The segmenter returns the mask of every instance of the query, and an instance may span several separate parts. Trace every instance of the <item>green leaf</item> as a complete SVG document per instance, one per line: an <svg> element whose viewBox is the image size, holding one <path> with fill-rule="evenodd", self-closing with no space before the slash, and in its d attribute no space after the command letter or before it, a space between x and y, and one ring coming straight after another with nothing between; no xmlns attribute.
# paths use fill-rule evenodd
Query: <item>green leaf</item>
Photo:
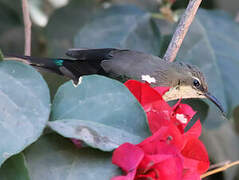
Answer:
<svg viewBox="0 0 239 180"><path fill-rule="evenodd" d="M17 0L7 1L9 0L1 0L0 3L0 46L2 51L15 54L19 54L23 52L24 50L24 45L23 47L24 41L24 30L22 18L22 14L21 1Z"/></svg>
<svg viewBox="0 0 239 180"><path fill-rule="evenodd" d="M162 3L162 1L148 0L147 1L143 0L113 0L110 2L117 5L120 4L124 4L126 5L133 4L141 8L151 12L153 11L154 12L158 12L159 8L159 7Z"/></svg>
<svg viewBox="0 0 239 180"><path fill-rule="evenodd" d="M239 59L235 58L239 56L239 49L237 45L239 38L239 25L235 23L233 19L224 13L216 11L210 11L200 10L197 15L195 20L191 26L189 31L177 57L178 60L191 63L199 66L206 76L209 86L209 91L217 97L225 108L226 112L227 110L230 116L233 111L239 104L239 97L236 95L239 90L239 84L235 82L235 77L239 76ZM215 113L210 112L213 111L217 111L214 105L210 104L209 108L210 108L208 116L211 121L207 120L206 122L212 123L218 118L220 119L220 117L215 117ZM220 26L222 28L217 28ZM213 127L214 125L210 126Z"/></svg>
<svg viewBox="0 0 239 180"><path fill-rule="evenodd" d="M144 11L134 6L124 5L126 6L114 6L110 8L103 10L96 15L95 16L92 21L85 25L79 32L76 36L74 45L75 47L100 48L113 48L111 47L120 48L127 48L137 50L154 54L158 54L160 50L160 43L159 45L160 38L160 34L157 30L156 26L154 22L151 18L151 14Z"/></svg>
<svg viewBox="0 0 239 180"><path fill-rule="evenodd" d="M230 122L226 120L220 127L213 129L207 130L207 129L202 132L202 137L201 137L207 149L210 158L213 163L214 164L223 162L228 161L228 160L232 162L238 160L239 158L239 146L238 137L232 127ZM226 180L231 180L235 179L235 175L238 171L238 167L236 168L230 168L223 172Z"/></svg>
<svg viewBox="0 0 239 180"><path fill-rule="evenodd" d="M190 28L177 57L178 60L197 65L205 73L208 83L210 92L218 98L228 113L229 118L236 107L238 109L239 101L238 93L239 91L239 87L238 80L235 78L239 76L239 42L239 26L228 14L218 11L213 11L199 10L199 11L195 19ZM229 160L233 161L239 159L239 144L238 137L233 128L231 123L224 119L218 109L208 100L204 100L205 104L200 100L189 100L191 104L201 117L201 119L205 119L204 124L206 130L203 134L203 141L206 143L209 154L214 163L218 163L222 161ZM232 179L235 174L235 170L230 170L225 172L227 178Z"/></svg>
<svg viewBox="0 0 239 180"><path fill-rule="evenodd" d="M22 151L25 147L29 145L33 142L38 139L42 132L44 128L49 117L50 109L50 102L49 91L47 86L45 82L39 73L29 66L25 65L21 63L10 61L3 61L0 65L0 134L1 137L5 137L0 139L0 165L9 157Z"/></svg>
<svg viewBox="0 0 239 180"><path fill-rule="evenodd" d="M79 30L93 15L93 13L97 7L98 4L96 0L71 0L66 6L56 10L50 18L48 23L44 30L46 36L48 48L48 52L49 56L61 57L66 55L64 54L68 49L73 47L73 40L75 35ZM59 86L68 79L61 77L57 75L44 72L43 75L46 80L48 84L50 89L51 97L55 97L54 96Z"/></svg>
<svg viewBox="0 0 239 180"><path fill-rule="evenodd" d="M21 6L21 2L17 0L12 0L11 2L7 0L1 0L0 3L0 34L1 34L5 31L9 30L10 28L15 27L21 25L22 21L21 10L22 12Z"/></svg>
<svg viewBox="0 0 239 180"><path fill-rule="evenodd" d="M200 69L205 75L209 86L209 90L213 95L217 97L225 108L227 110L225 93L224 92L224 87L218 64L214 52L210 43L204 27L205 22L201 22L199 18L202 11L199 11L197 16L192 24L186 37L184 40L177 57L178 60L197 65ZM210 105L206 108L209 108L207 119L204 123L212 123L207 126L215 127L212 124L220 118L217 114L219 113L213 113L214 111L218 112L214 105L213 105L206 99L206 103ZM213 116L217 115L217 117Z"/></svg>
<svg viewBox="0 0 239 180"><path fill-rule="evenodd" d="M98 148L105 151L110 151L117 147L124 142L138 143L150 135L146 121L146 116L141 106L135 98L123 84L117 81L101 76L94 75L90 76L84 76L80 85L76 89L70 81L60 87L54 99L51 118L53 121L49 122L49 126L54 130L64 136L70 138L74 138L82 140L87 144L95 148Z"/></svg>
<svg viewBox="0 0 239 180"><path fill-rule="evenodd" d="M212 11L214 12L201 11L199 18L200 22L204 22L204 27L209 42L218 66L222 80L223 87L222 90L225 94L229 113L231 114L235 107L239 106L239 97L237 96L239 89L239 85L234 78L239 76L239 58L238 60L239 52L239 24L235 22L233 18L227 14L221 11Z"/></svg>
<svg viewBox="0 0 239 180"><path fill-rule="evenodd" d="M4 163L0 169L0 179L3 180L30 180L30 179L27 168L25 162L24 156L21 152L20 154L15 155L10 158Z"/></svg>
<svg viewBox="0 0 239 180"><path fill-rule="evenodd" d="M95 0L71 0L68 5L55 11L53 15L50 17L48 25L46 27L46 34L48 42L50 54L53 56L61 56L65 55L66 50L73 47L73 38L74 36L79 30L90 18L95 9L97 4Z"/></svg>
<svg viewBox="0 0 239 180"><path fill-rule="evenodd" d="M24 151L26 158L27 165L31 179L38 180L64 180L68 179L71 180L96 180L94 179L102 180L106 180L118 174L118 168L111 163L111 153L102 152L100 151L88 148L78 149L68 140L54 134L49 134L40 138L40 140L35 143Z"/></svg>

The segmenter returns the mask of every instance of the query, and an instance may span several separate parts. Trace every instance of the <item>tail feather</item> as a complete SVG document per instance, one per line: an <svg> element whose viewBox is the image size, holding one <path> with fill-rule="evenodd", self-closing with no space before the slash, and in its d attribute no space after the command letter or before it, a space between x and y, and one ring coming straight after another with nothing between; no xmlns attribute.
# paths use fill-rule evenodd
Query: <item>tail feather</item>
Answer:
<svg viewBox="0 0 239 180"><path fill-rule="evenodd" d="M60 75L63 75L59 69L59 68L55 62L54 59L50 58L39 58L30 56L12 55L7 54L5 57L6 60L13 60L22 62L26 64L28 64L40 70L44 70L43 71L56 73Z"/></svg>
<svg viewBox="0 0 239 180"><path fill-rule="evenodd" d="M72 79L75 84L77 84L80 77L80 76L85 75L98 74L105 75L105 73L100 64L100 62L96 61L90 61L76 60L57 58L40 58L28 56L11 55L7 55L6 60L13 60L20 61L26 64L28 64L36 68L44 71L51 72L68 77L68 78Z"/></svg>
<svg viewBox="0 0 239 180"><path fill-rule="evenodd" d="M7 60L11 60L20 61L26 64L30 64L29 57L30 56L25 56L15 55L11 55L4 53L4 59Z"/></svg>
<svg viewBox="0 0 239 180"><path fill-rule="evenodd" d="M6 58L4 59L6 59L21 61L28 64L34 65L38 66L37 65L41 66L54 64L53 63L53 59L49 58L40 58L29 56L13 55L7 55L9 54L5 55Z"/></svg>

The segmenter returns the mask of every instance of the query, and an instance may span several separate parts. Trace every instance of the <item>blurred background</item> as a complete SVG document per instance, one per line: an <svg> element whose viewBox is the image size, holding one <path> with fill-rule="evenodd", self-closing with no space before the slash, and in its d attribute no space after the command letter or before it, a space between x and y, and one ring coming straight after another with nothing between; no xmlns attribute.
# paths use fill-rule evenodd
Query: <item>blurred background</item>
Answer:
<svg viewBox="0 0 239 180"><path fill-rule="evenodd" d="M146 52L162 57L165 51L182 12L187 5L188 0L29 0L31 18L33 23L32 30L32 56L57 57L65 57L65 53L68 48L102 48L106 47L127 48ZM212 163L218 163L229 160L234 161L239 160L239 141L238 137L239 127L239 85L238 81L239 73L239 0L203 0L201 7L189 31L177 57L182 61L197 65L206 74L211 91L221 101L227 112L228 121L222 118L215 106L204 100L186 100L185 102L193 106L200 114L201 121L204 122L204 130L202 138L207 147ZM0 0L0 48L4 53L15 54L24 54L24 29L22 15L21 0ZM41 72L49 86L52 99L58 87L67 79L56 75ZM222 179L230 180L239 179L239 170L236 166L224 172L208 177L208 179Z"/></svg>
<svg viewBox="0 0 239 180"><path fill-rule="evenodd" d="M58 46L64 46L65 49L73 47L73 40L72 38L80 28L92 18L93 14L102 9L106 9L115 4L132 4L153 13L162 13L165 7L166 7L171 3L172 10L175 11L186 7L188 0L88 0L90 1L82 0L29 0L31 17L33 22L33 30L32 55L64 55L64 51L60 54L56 50L52 50L51 47L55 38L60 38L57 40L67 39ZM24 45L23 47L24 40L22 14L21 5L19 0L0 0L0 46L3 51L10 51L14 53L23 53ZM211 9L217 9L224 10L234 17L239 13L239 2L236 0L203 0L201 6L202 8Z"/></svg>

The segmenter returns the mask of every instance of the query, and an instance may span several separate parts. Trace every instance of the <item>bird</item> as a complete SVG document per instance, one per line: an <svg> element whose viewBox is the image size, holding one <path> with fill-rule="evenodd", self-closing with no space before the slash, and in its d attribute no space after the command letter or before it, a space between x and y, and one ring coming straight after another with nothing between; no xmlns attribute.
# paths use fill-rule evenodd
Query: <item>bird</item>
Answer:
<svg viewBox="0 0 239 180"><path fill-rule="evenodd" d="M71 49L67 50L66 55L70 58L49 58L15 55L7 55L8 58L23 62L32 66L38 69L42 69L42 70L55 73L70 78L75 86L79 84L83 75L89 75L96 74L106 76L123 82L130 79L146 82L153 87L163 86L170 87L170 90L162 97L167 101L178 99L199 98L207 98L217 106L222 113L224 113L224 109L216 97L211 94L208 90L208 84L204 75L197 66L181 62L169 62L157 56L138 51L126 49L107 48L91 49L84 49Z"/></svg>

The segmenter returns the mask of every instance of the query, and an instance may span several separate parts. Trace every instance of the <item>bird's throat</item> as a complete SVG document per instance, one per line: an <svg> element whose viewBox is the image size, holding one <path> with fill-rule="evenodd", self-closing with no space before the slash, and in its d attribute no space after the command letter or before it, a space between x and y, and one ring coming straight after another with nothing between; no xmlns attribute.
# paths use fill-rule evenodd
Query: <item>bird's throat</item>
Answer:
<svg viewBox="0 0 239 180"><path fill-rule="evenodd" d="M197 98L207 98L202 94L201 94L196 90L190 86L178 86L170 88L170 90L163 95L163 99L166 101L176 100L177 99L182 99L180 98L184 99Z"/></svg>

